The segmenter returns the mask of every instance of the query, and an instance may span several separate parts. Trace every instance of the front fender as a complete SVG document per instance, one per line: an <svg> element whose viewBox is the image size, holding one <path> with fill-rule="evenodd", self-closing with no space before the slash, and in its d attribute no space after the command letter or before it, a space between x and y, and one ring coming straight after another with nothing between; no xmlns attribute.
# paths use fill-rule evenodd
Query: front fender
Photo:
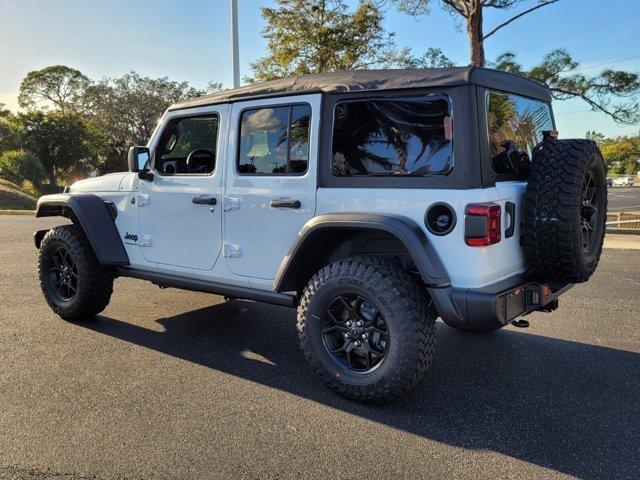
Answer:
<svg viewBox="0 0 640 480"><path fill-rule="evenodd" d="M99 262L106 265L121 266L129 266L129 259L114 221L116 213L115 209L97 195L91 194L76 194L65 193L43 196L38 201L36 209L36 217L61 216L68 218L80 225L88 239ZM38 231L35 238L37 246L43 235L43 231Z"/></svg>

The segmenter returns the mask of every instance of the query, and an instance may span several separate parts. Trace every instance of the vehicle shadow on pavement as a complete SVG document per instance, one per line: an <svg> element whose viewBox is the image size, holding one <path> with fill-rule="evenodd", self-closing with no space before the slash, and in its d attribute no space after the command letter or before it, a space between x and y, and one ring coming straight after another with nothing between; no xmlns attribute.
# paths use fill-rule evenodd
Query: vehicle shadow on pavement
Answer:
<svg viewBox="0 0 640 480"><path fill-rule="evenodd" d="M437 355L426 377L413 391L394 403L382 406L368 406L347 401L330 391L310 373L298 348L294 310L249 302L233 301L157 320L166 330L159 332L104 316L84 326L100 333L300 396L417 435L462 448L490 450L560 472L584 478L636 477L640 471L640 373L640 355L636 353L544 337L511 330L478 336L461 333L438 323Z"/></svg>

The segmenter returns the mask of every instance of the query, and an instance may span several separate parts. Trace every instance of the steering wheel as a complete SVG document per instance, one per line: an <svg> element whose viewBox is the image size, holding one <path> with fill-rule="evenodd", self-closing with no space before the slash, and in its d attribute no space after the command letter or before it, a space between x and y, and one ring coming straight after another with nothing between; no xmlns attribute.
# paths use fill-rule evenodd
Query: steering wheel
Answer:
<svg viewBox="0 0 640 480"><path fill-rule="evenodd" d="M187 169L190 173L202 173L206 171L208 166L214 166L215 162L215 154L209 150L203 149L197 149L190 152L186 158L185 162ZM201 163L200 160L205 160L207 163ZM194 163L199 163L199 165L194 165Z"/></svg>

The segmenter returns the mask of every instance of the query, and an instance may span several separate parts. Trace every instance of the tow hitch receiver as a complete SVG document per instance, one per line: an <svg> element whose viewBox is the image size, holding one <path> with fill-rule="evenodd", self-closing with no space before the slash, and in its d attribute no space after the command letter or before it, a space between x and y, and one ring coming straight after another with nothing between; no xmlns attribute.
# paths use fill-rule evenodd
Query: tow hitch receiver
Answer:
<svg viewBox="0 0 640 480"><path fill-rule="evenodd" d="M550 312L558 308L558 296L565 291L572 285L558 285L554 288L547 283L529 283L524 286L516 288L508 292L504 296L504 300L505 320L515 319L511 323L519 327L526 328L530 322L515 318L521 315L525 315L534 311Z"/></svg>

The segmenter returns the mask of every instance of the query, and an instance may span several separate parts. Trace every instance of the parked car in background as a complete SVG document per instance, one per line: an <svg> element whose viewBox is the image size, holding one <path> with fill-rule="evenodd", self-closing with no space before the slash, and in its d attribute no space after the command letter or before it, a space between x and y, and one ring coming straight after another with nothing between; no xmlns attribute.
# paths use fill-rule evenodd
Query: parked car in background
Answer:
<svg viewBox="0 0 640 480"><path fill-rule="evenodd" d="M613 185L613 179L609 177L607 177L606 181L607 187L612 187Z"/></svg>
<svg viewBox="0 0 640 480"><path fill-rule="evenodd" d="M620 177L613 180L613 186L618 186L627 187L635 185L634 184L634 180L630 177Z"/></svg>

